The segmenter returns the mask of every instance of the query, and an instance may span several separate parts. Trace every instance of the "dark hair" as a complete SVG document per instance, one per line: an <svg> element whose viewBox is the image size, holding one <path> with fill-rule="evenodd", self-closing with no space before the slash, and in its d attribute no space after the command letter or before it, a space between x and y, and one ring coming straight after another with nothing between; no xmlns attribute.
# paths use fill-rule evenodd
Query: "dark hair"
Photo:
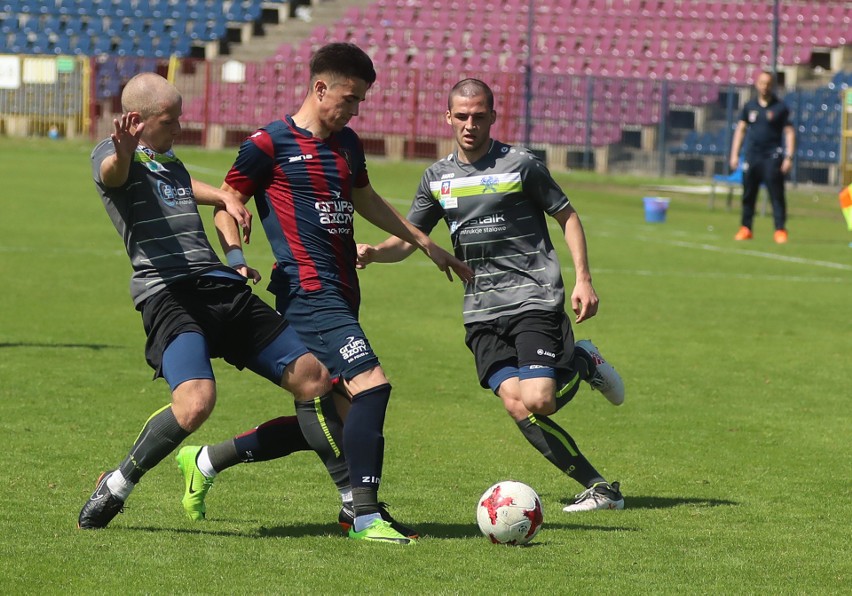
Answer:
<svg viewBox="0 0 852 596"><path fill-rule="evenodd" d="M371 59L362 49L351 43L336 42L325 45L315 52L310 61L310 75L312 79L322 74L333 74L351 78L358 78L371 85L376 81L376 73Z"/></svg>
<svg viewBox="0 0 852 596"><path fill-rule="evenodd" d="M451 90L448 97L448 110L451 110L452 98L456 96L473 97L479 95L485 95L487 101L488 109L493 111L494 107L494 98L493 93L489 86L481 80L474 78L466 78L455 84Z"/></svg>

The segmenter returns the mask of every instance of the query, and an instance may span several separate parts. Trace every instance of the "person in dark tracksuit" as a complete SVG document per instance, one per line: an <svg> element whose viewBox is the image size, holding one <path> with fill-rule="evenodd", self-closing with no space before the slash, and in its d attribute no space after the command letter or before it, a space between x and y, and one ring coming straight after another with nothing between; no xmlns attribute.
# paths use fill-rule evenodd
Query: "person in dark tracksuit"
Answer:
<svg viewBox="0 0 852 596"><path fill-rule="evenodd" d="M741 111L739 121L734 133L730 157L730 167L735 171L739 165L740 153L748 131L743 164L743 188L741 226L735 237L736 240L750 240L753 236L752 229L757 195L761 184L765 184L772 204L775 230L774 239L776 243L786 243L788 238L786 227L786 207L784 177L791 170L795 153L795 133L788 106L774 94L775 79L770 72L761 72L755 82L757 97L746 103Z"/></svg>

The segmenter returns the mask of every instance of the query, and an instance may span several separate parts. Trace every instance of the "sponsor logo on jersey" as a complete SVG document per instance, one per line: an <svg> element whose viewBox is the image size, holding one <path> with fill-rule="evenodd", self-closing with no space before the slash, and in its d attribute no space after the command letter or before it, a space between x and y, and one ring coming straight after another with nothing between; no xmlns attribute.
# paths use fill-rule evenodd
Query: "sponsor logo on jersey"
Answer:
<svg viewBox="0 0 852 596"><path fill-rule="evenodd" d="M339 352L344 359L349 363L353 362L368 355L369 351L367 345L366 340L362 338L357 338L353 336L349 336L345 345L339 349Z"/></svg>
<svg viewBox="0 0 852 596"><path fill-rule="evenodd" d="M334 191L332 200L315 202L315 208L319 215L319 221L324 225L328 226L329 233L336 234L345 234L351 232L354 216L354 206L352 202L341 198L340 191ZM339 228L331 226L346 226Z"/></svg>
<svg viewBox="0 0 852 596"><path fill-rule="evenodd" d="M172 207L194 203L194 195L191 187L176 187L163 181L157 181L157 192L165 205Z"/></svg>
<svg viewBox="0 0 852 596"><path fill-rule="evenodd" d="M555 354L546 350L542 349L538 349L536 353L541 356L546 356L550 358L555 358Z"/></svg>
<svg viewBox="0 0 852 596"><path fill-rule="evenodd" d="M313 155L311 154L302 154L304 155L293 156L288 158L288 162L291 163L313 159Z"/></svg>
<svg viewBox="0 0 852 596"><path fill-rule="evenodd" d="M501 213L496 213L469 220L470 225L490 225L502 223L506 222L505 214Z"/></svg>
<svg viewBox="0 0 852 596"><path fill-rule="evenodd" d="M441 178L442 180L454 178L455 174L456 173L444 173Z"/></svg>
<svg viewBox="0 0 852 596"><path fill-rule="evenodd" d="M756 110L750 110L748 113L748 121L751 123L757 122L756 121L758 117L758 111Z"/></svg>

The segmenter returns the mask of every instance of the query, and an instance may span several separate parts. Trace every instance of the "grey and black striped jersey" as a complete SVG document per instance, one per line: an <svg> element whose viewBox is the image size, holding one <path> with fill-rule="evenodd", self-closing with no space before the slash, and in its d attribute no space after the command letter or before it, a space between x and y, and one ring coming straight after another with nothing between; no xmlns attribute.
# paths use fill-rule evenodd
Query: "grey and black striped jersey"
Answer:
<svg viewBox="0 0 852 596"><path fill-rule="evenodd" d="M448 225L456 256L466 262L475 272L475 279L465 287L463 314L465 323L479 322L532 310L560 311L564 309L565 292L558 259L548 232L547 217L565 208L569 201L544 164L527 149L493 141L488 153L474 164L459 163L455 153L433 164L424 174L408 216L413 224L428 234L442 217Z"/></svg>
<svg viewBox="0 0 852 596"><path fill-rule="evenodd" d="M237 277L237 273L222 264L206 236L193 193L191 177L182 162L170 151L165 154L157 154L142 147L137 149L127 180L123 186L115 188L104 187L100 178L101 163L110 155L115 153L113 142L108 138L96 146L91 155L93 178L107 212L124 243L133 268L130 289L134 304L138 304L170 283L205 273L220 272L225 275Z"/></svg>

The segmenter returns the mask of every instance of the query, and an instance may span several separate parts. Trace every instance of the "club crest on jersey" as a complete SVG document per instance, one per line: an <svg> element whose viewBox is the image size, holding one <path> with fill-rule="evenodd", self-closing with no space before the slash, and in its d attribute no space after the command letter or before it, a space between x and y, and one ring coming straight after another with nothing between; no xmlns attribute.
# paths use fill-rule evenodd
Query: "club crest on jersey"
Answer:
<svg viewBox="0 0 852 596"><path fill-rule="evenodd" d="M160 172L165 171L165 167L158 162L154 160L149 161L145 162L145 166L152 172Z"/></svg>
<svg viewBox="0 0 852 596"><path fill-rule="evenodd" d="M352 173L352 169L351 156L349 149L342 148L339 153L346 163L350 174Z"/></svg>
<svg viewBox="0 0 852 596"><path fill-rule="evenodd" d="M483 193L487 192L491 192L496 193L497 189L498 179L494 176L486 176L481 179L481 183L483 187Z"/></svg>
<svg viewBox="0 0 852 596"><path fill-rule="evenodd" d="M449 197L451 194L451 180L446 180L441 182L441 188L440 192L442 197Z"/></svg>

